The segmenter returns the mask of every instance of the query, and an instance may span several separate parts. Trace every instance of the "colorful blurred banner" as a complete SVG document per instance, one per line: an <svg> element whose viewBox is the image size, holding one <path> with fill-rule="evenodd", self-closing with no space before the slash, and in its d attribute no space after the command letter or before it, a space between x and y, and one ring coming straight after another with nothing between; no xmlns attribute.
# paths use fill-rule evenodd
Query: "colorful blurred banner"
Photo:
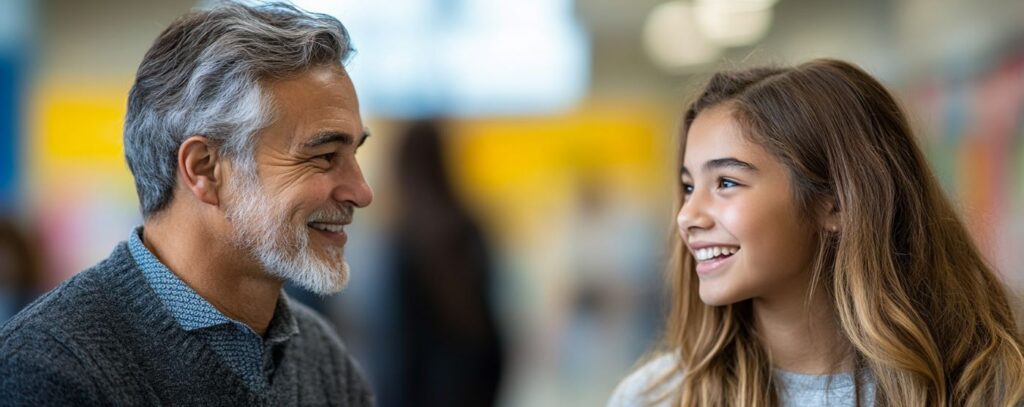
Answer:
<svg viewBox="0 0 1024 407"><path fill-rule="evenodd" d="M64 83L54 81L39 87L34 95L36 112L32 125L35 136L27 140L28 175L25 179L32 197L31 211L39 223L39 228L50 255L47 262L50 272L44 277L44 285L54 286L108 253L116 242L123 240L132 226L141 222L132 178L123 157L122 141L122 127L129 83Z"/></svg>
<svg viewBox="0 0 1024 407"><path fill-rule="evenodd" d="M1024 273L1019 268L1024 262L1024 251L1020 250L1024 237L1024 48L1010 48L1006 54L997 58L989 66L952 65L959 69L943 75L940 67L932 74L909 86L909 109L920 119L923 144L931 161L948 193L954 199L981 248L1011 286L1020 291L1024 286Z"/></svg>

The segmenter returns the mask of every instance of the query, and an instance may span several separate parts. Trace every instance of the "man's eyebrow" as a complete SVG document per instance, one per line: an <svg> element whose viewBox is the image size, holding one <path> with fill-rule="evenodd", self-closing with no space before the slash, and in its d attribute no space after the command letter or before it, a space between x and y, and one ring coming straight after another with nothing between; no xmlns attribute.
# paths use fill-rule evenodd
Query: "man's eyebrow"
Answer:
<svg viewBox="0 0 1024 407"><path fill-rule="evenodd" d="M702 166L705 171L708 171L727 168L739 169L740 170L757 172L758 168L752 164L732 157L723 158L713 159L706 162ZM680 171L680 175L690 175L688 170L684 165Z"/></svg>
<svg viewBox="0 0 1024 407"><path fill-rule="evenodd" d="M334 131L326 131L316 135L302 145L303 149L312 149L326 144L338 142L347 145L352 145L355 139L352 135L346 132ZM362 145L369 136L369 132L365 129L358 140L357 147Z"/></svg>

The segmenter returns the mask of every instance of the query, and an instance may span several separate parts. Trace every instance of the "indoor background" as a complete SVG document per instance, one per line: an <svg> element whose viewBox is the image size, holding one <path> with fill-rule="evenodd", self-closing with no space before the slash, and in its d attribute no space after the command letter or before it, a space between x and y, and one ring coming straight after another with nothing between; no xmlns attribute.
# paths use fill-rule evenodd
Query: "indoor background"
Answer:
<svg viewBox="0 0 1024 407"><path fill-rule="evenodd" d="M794 64L816 57L836 57L857 63L894 90L908 111L932 165L986 255L1019 297L1024 291L1024 15L1024 0L901 0L833 1L807 0L309 0L297 5L337 16L348 28L358 53L348 63L372 137L360 152L361 165L376 194L373 206L357 212L346 253L352 268L350 287L327 299L289 290L330 317L372 381L382 406L420 405L439 389L507 406L602 406L616 384L657 338L664 309L662 272L676 186L675 145L680 112L713 70L767 63ZM141 221L132 180L123 159L121 133L128 89L141 58L158 33L178 15L208 2L109 0L57 1L0 0L0 322L34 297L101 259ZM472 236L443 246L456 256L479 252L471 266L410 267L410 235L433 228L449 229L448 236ZM417 179L434 170L445 179ZM467 379L463 365L483 372ZM429 357L422 349L448 349Z"/></svg>

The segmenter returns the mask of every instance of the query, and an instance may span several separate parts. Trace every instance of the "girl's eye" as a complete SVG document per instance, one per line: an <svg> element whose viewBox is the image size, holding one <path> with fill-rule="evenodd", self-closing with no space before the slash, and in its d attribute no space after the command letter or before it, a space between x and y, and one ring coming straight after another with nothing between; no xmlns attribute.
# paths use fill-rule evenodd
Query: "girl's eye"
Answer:
<svg viewBox="0 0 1024 407"><path fill-rule="evenodd" d="M682 187L682 191L684 195L688 195L692 194L694 188L693 185L685 182L684 181L681 185Z"/></svg>
<svg viewBox="0 0 1024 407"><path fill-rule="evenodd" d="M720 178L719 181L719 188L725 189L735 187L741 185L736 182L732 180L725 178Z"/></svg>

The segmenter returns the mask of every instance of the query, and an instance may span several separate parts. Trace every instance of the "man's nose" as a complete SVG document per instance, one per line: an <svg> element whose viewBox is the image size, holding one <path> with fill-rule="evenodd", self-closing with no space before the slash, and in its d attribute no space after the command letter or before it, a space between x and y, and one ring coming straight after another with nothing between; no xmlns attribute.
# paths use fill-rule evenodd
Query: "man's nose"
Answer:
<svg viewBox="0 0 1024 407"><path fill-rule="evenodd" d="M366 181L359 165L354 159L350 165L341 170L341 182L334 190L333 198L337 201L351 203L354 207L362 208L371 204L373 199L373 191Z"/></svg>

